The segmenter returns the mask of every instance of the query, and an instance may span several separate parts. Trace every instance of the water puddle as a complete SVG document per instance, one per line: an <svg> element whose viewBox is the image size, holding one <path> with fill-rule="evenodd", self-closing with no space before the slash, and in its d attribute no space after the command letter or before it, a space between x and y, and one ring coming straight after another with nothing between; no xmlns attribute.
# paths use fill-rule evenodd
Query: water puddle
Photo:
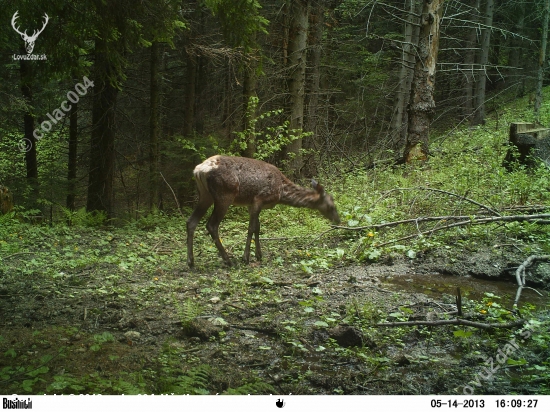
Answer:
<svg viewBox="0 0 550 412"><path fill-rule="evenodd" d="M494 281L469 277L459 277L448 275L437 274L427 275L414 275L394 276L385 280L392 290L408 291L413 292L422 293L434 298L439 299L445 294L456 295L457 286L460 288L462 296L475 300L480 300L488 292L503 297L502 303L506 306L512 305L517 289L517 284L512 282L497 280ZM538 291L544 296L540 296L532 290L528 289L523 289L519 304L528 302L533 304L540 309L549 305L549 292L541 289Z"/></svg>

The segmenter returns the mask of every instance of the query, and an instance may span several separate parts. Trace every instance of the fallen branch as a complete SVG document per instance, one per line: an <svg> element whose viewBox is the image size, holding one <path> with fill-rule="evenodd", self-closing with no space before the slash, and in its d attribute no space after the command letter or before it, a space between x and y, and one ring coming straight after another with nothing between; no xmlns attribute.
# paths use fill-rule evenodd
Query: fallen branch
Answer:
<svg viewBox="0 0 550 412"><path fill-rule="evenodd" d="M527 221L542 224L549 224L550 220L544 220L550 218L550 214L537 214L535 215L527 215L505 216L496 216L484 218L476 218L476 216L472 216L469 220L465 220L434 228L427 231L417 233L392 240L379 244L375 244L374 246L379 247L386 246L386 245L421 236L429 235L437 231L448 229L454 227L464 226L474 224L481 224L492 223L502 221ZM334 226L337 228L347 230L358 230L355 228L349 228L341 226Z"/></svg>
<svg viewBox="0 0 550 412"><path fill-rule="evenodd" d="M502 328L509 329L520 326L527 321L524 319L519 319L515 321L507 323L487 323L475 322L462 319L453 319L449 320L425 321L390 322L374 324L375 327L389 327L412 326L432 326L455 325L461 325L485 329Z"/></svg>
<svg viewBox="0 0 550 412"><path fill-rule="evenodd" d="M4 257L0 257L0 260L5 259L6 259L20 255L27 254L34 254L37 252L18 252Z"/></svg>
<svg viewBox="0 0 550 412"><path fill-rule="evenodd" d="M513 306L513 311L517 313L517 306L523 289L526 288L526 269L534 263L538 261L550 261L550 255L531 255L518 267L515 273L516 279L518 284L518 288L516 294ZM540 294L539 292L531 288L528 289L531 289Z"/></svg>
<svg viewBox="0 0 550 412"><path fill-rule="evenodd" d="M451 215L445 216L431 216L414 218L403 220L372 225L353 227L330 225L334 228L354 231L358 231L372 229L378 229L400 225L402 224L413 223L417 224L422 222L435 221L462 220L463 221L447 225L421 233L419 234L427 234L437 230L441 230L446 228L471 224L479 224L490 223L500 221L528 221L535 220L535 223L542 223L547 224L549 221L544 219L550 219L550 214L536 214L532 215L515 215L507 216L479 217L475 215L471 216L459 215L455 216ZM417 234L408 237L413 237L419 235Z"/></svg>
<svg viewBox="0 0 550 412"><path fill-rule="evenodd" d="M455 197L457 197L468 202L476 205L486 210L492 214L498 216L501 214L488 206L478 202L474 200L458 194L440 189L425 187L417 187L415 188L395 188L387 192L390 193L393 191L404 191L419 190L430 191L434 192L441 193ZM382 199L385 195L381 197Z"/></svg>

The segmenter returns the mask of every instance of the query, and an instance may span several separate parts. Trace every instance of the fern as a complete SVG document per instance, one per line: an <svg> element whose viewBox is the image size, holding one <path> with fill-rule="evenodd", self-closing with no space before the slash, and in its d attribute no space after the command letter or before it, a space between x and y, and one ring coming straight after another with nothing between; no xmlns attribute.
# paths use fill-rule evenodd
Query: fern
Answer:
<svg viewBox="0 0 550 412"><path fill-rule="evenodd" d="M183 375L176 378L169 378L164 380L164 393L171 393L179 395L192 394L198 395L201 394L209 394L210 392L207 388L211 378L211 369L207 364L202 364L189 370Z"/></svg>
<svg viewBox="0 0 550 412"><path fill-rule="evenodd" d="M224 394L234 395L263 394L270 394L275 393L274 388L269 384L259 380L258 381L250 382L236 388L230 388L225 391Z"/></svg>
<svg viewBox="0 0 550 412"><path fill-rule="evenodd" d="M194 319L202 313L203 309L201 305L189 298L185 300L183 304L180 304L174 296L175 307L176 305L183 329L187 330Z"/></svg>

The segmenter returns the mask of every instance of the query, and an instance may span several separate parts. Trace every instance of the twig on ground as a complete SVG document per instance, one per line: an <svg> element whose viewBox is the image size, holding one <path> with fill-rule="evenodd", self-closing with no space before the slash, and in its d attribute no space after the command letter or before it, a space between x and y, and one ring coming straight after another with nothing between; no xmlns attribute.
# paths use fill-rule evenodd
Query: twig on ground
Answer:
<svg viewBox="0 0 550 412"><path fill-rule="evenodd" d="M550 261L550 255L531 255L518 267L515 273L516 278L518 285L518 287L513 305L513 311L517 313L517 306L523 289L527 287L525 286L526 282L526 269L530 266L537 261ZM537 290L536 292L540 294ZM535 289L529 288L533 290Z"/></svg>
<svg viewBox="0 0 550 412"><path fill-rule="evenodd" d="M458 194L440 189L425 187L416 187L414 188L395 188L390 191L399 191L418 190L422 190L429 191L446 194L452 196L457 197L468 202L476 205L486 210L492 214L500 217L500 213L486 205L485 205L474 200Z"/></svg>
<svg viewBox="0 0 550 412"><path fill-rule="evenodd" d="M522 319L507 323L487 323L475 322L462 319L452 319L450 320L424 321L393 322L381 323L373 325L377 327L389 327L412 326L432 326L455 325L461 325L474 327L483 329L502 328L508 329L520 326L526 322L526 320Z"/></svg>
<svg viewBox="0 0 550 412"><path fill-rule="evenodd" d="M0 260L5 259L6 259L17 256L17 255L30 254L34 254L37 252L18 252L4 257L0 257Z"/></svg>
<svg viewBox="0 0 550 412"><path fill-rule="evenodd" d="M539 214L537 215L529 215L507 216L499 216L477 219L474 217L467 221L458 222L439 227L423 232L419 234L417 233L374 245L377 247L382 247L394 243L420 236L428 235L438 231L455 227L464 226L472 224L483 224L504 221L533 221L536 223L547 223L546 221L542 222L539 219L549 217L550 219L550 214Z"/></svg>

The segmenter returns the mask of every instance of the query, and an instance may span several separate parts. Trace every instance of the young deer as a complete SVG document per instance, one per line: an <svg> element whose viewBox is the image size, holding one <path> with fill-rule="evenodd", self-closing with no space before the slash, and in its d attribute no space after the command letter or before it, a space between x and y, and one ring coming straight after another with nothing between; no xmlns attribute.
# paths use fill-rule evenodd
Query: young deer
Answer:
<svg viewBox="0 0 550 412"><path fill-rule="evenodd" d="M195 167L194 174L199 194L199 202L187 222L187 250L189 267L194 266L193 243L193 237L196 227L211 205L214 204L214 208L206 226L221 256L226 264L230 265L230 259L219 238L218 230L220 223L226 214L230 205L248 206L250 216L247 239L243 258L248 264L250 256L250 246L253 234L255 238L255 255L257 260L261 260L262 255L259 238L260 225L259 220L259 215L262 209L274 207L278 203L298 207L306 207L319 210L323 216L335 223L340 221L332 196L325 193L323 187L312 179L313 190L307 189L294 184L273 165L258 160L247 158L215 155Z"/></svg>

